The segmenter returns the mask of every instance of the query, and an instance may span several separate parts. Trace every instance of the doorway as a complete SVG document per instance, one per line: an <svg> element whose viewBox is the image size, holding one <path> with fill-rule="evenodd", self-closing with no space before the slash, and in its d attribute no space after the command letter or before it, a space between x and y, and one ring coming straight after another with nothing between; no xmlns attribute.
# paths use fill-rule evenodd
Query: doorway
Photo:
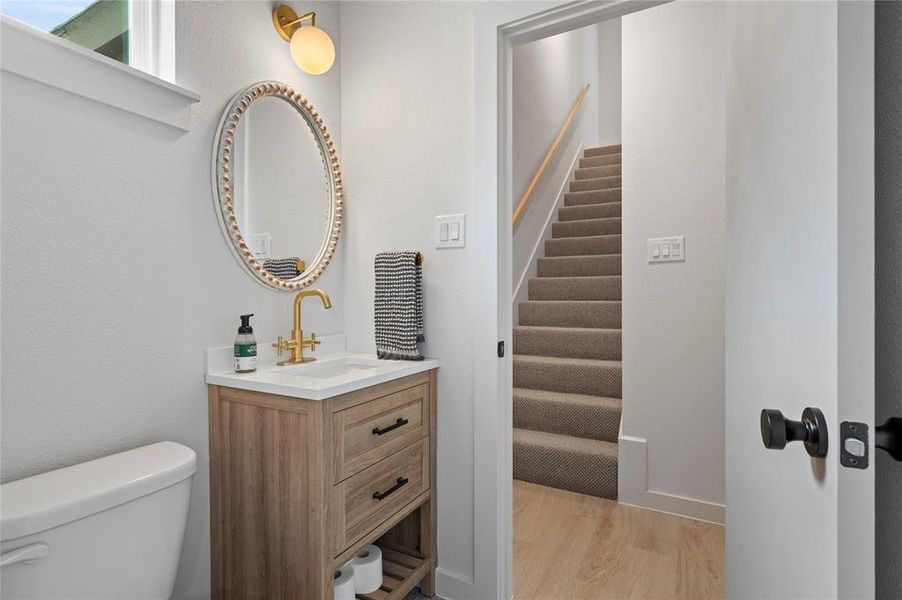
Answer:
<svg viewBox="0 0 902 600"><path fill-rule="evenodd" d="M623 301L623 398L633 411L628 429L580 427L598 416L594 413L563 428L558 414L538 424L517 407L512 415L516 461L524 459L515 449L527 446L529 467L539 464L547 447L555 459L530 471L515 463L513 474L529 483L513 483L513 553L514 591L517 596L538 597L560 594L578 597L581 584L587 594L629 597L630 593L708 598L722 594L722 527L702 521L723 522L723 427L722 296L712 305L708 289L722 289L723 182L693 181L682 187L680 175L688 171L719 173L722 159L722 105L687 99L695 110L662 112L654 106L663 97L680 104L680 88L691 88L696 95L720 98L724 79L666 79L666 73L624 73L624 120L631 129L622 149L624 245L630 235L630 249L606 245L619 242L618 214L595 214L597 208L613 209L619 200L620 149L610 139L560 140L565 153L557 163L574 163L573 180L562 179L561 201L593 208L586 221L551 224L565 239L554 239L545 247L574 246L560 261L545 257L535 282L536 299L562 303L555 322L535 321L538 306L524 305L530 315L517 323L541 326L515 332L512 349L514 402L586 408L601 401L619 404L619 348L601 348L620 322L577 318L564 302L577 301L584 316L590 304ZM709 30L703 5L684 22L671 20L693 6L677 3L629 16L643 22L629 29L630 40L657 13L646 43L630 46L631 66L683 72L696 61L700 70L722 71L722 65L704 62L722 54L717 37L709 46L699 43L694 55L670 56L688 40L659 34L667 29L679 32L686 24ZM694 245L693 260L680 264L647 264L644 237L682 235ZM523 141L516 136L517 110L499 119L512 139L506 146L503 127L499 147L511 152L498 166L515 165L498 183L512 187L498 197L519 199L516 172ZM680 591L668 577L680 578L679 568L672 569L682 539L700 541L691 571L705 576ZM500 102L501 109L516 103L517 49L548 41L573 30L558 26L542 37L511 44L510 80L498 76L511 101ZM656 288L676 299L670 314L647 312ZM589 577L578 583L578 568L591 563L610 589ZM597 341L587 356L577 350L578 343L551 343L567 337ZM628 567L642 564L651 589L636 585L641 576ZM568 477L581 460L589 464L587 477ZM669 433L702 442L692 449L679 439L662 440ZM623 296L605 294L619 291L619 253L623 252ZM606 469L605 452L614 456L613 490ZM498 216L500 227L509 226L510 213L501 210ZM573 206L564 206L557 217L570 219ZM692 350L683 355L672 350L681 343ZM669 132L681 128L693 134L682 138ZM555 377L540 371L545 367L566 374ZM507 255L514 261L513 249L524 245L513 241ZM680 122L678 128L663 119L675 115ZM683 406L667 405L667 392ZM578 141L586 142L580 153L571 151ZM519 369L525 365L535 377L526 377ZM578 294L564 299L557 290ZM620 497L620 503L595 496ZM576 365L565 362L576 354ZM694 422L681 420L694 413ZM620 539L607 538L615 530Z"/></svg>

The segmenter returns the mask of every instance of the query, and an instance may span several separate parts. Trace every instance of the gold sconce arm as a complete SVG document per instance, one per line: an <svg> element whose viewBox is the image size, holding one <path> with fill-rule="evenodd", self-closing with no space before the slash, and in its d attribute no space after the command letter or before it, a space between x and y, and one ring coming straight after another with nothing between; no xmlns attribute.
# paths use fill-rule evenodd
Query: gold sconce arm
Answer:
<svg viewBox="0 0 902 600"><path fill-rule="evenodd" d="M315 26L316 17L316 13L312 11L305 14L299 17L295 11L283 4L278 6L273 10L272 17L274 26L277 32L284 41L290 42L293 34L302 22L309 19L311 21L311 25Z"/></svg>

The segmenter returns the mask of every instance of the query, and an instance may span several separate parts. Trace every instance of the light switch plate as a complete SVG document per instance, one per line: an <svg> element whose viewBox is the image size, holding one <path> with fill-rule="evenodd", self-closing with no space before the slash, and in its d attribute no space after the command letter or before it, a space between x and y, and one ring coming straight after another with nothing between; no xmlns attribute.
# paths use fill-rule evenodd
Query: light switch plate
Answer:
<svg viewBox="0 0 902 600"><path fill-rule="evenodd" d="M464 214L455 214L451 215L435 216L435 248L452 248L465 247L466 241L466 222Z"/></svg>
<svg viewBox="0 0 902 600"><path fill-rule="evenodd" d="M265 260L271 258L270 254L271 250L271 233L263 233L261 234L256 234L251 236L251 250L257 260Z"/></svg>
<svg viewBox="0 0 902 600"><path fill-rule="evenodd" d="M681 262L685 261L685 241L684 236L675 236L677 237L657 238L647 238L647 259L648 263L672 262Z"/></svg>

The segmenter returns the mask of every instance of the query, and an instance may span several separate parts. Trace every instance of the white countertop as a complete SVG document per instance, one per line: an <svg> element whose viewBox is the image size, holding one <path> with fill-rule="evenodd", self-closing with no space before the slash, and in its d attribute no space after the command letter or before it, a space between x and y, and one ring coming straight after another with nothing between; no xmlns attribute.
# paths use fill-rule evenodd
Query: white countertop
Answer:
<svg viewBox="0 0 902 600"><path fill-rule="evenodd" d="M344 336L324 336L322 345L314 354L316 361L299 365L277 366L271 343L258 343L258 369L251 373L235 373L231 366L232 346L206 350L206 383L210 384L312 400L321 400L367 387L437 368L441 365L437 359L425 359L421 361L383 360L378 359L372 354L343 352Z"/></svg>

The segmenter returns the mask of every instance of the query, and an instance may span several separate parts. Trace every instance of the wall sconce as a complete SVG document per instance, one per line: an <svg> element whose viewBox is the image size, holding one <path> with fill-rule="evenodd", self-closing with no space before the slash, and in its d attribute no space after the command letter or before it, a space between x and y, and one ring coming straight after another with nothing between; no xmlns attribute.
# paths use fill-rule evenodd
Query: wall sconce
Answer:
<svg viewBox="0 0 902 600"><path fill-rule="evenodd" d="M309 12L299 17L290 7L282 4L276 7L272 14L273 23L277 32L285 41L290 43L290 51L293 59L299 68L307 73L315 75L323 74L329 70L334 62L335 56L335 47L327 32L315 26L316 12ZM302 26L302 21L310 20L310 25Z"/></svg>

